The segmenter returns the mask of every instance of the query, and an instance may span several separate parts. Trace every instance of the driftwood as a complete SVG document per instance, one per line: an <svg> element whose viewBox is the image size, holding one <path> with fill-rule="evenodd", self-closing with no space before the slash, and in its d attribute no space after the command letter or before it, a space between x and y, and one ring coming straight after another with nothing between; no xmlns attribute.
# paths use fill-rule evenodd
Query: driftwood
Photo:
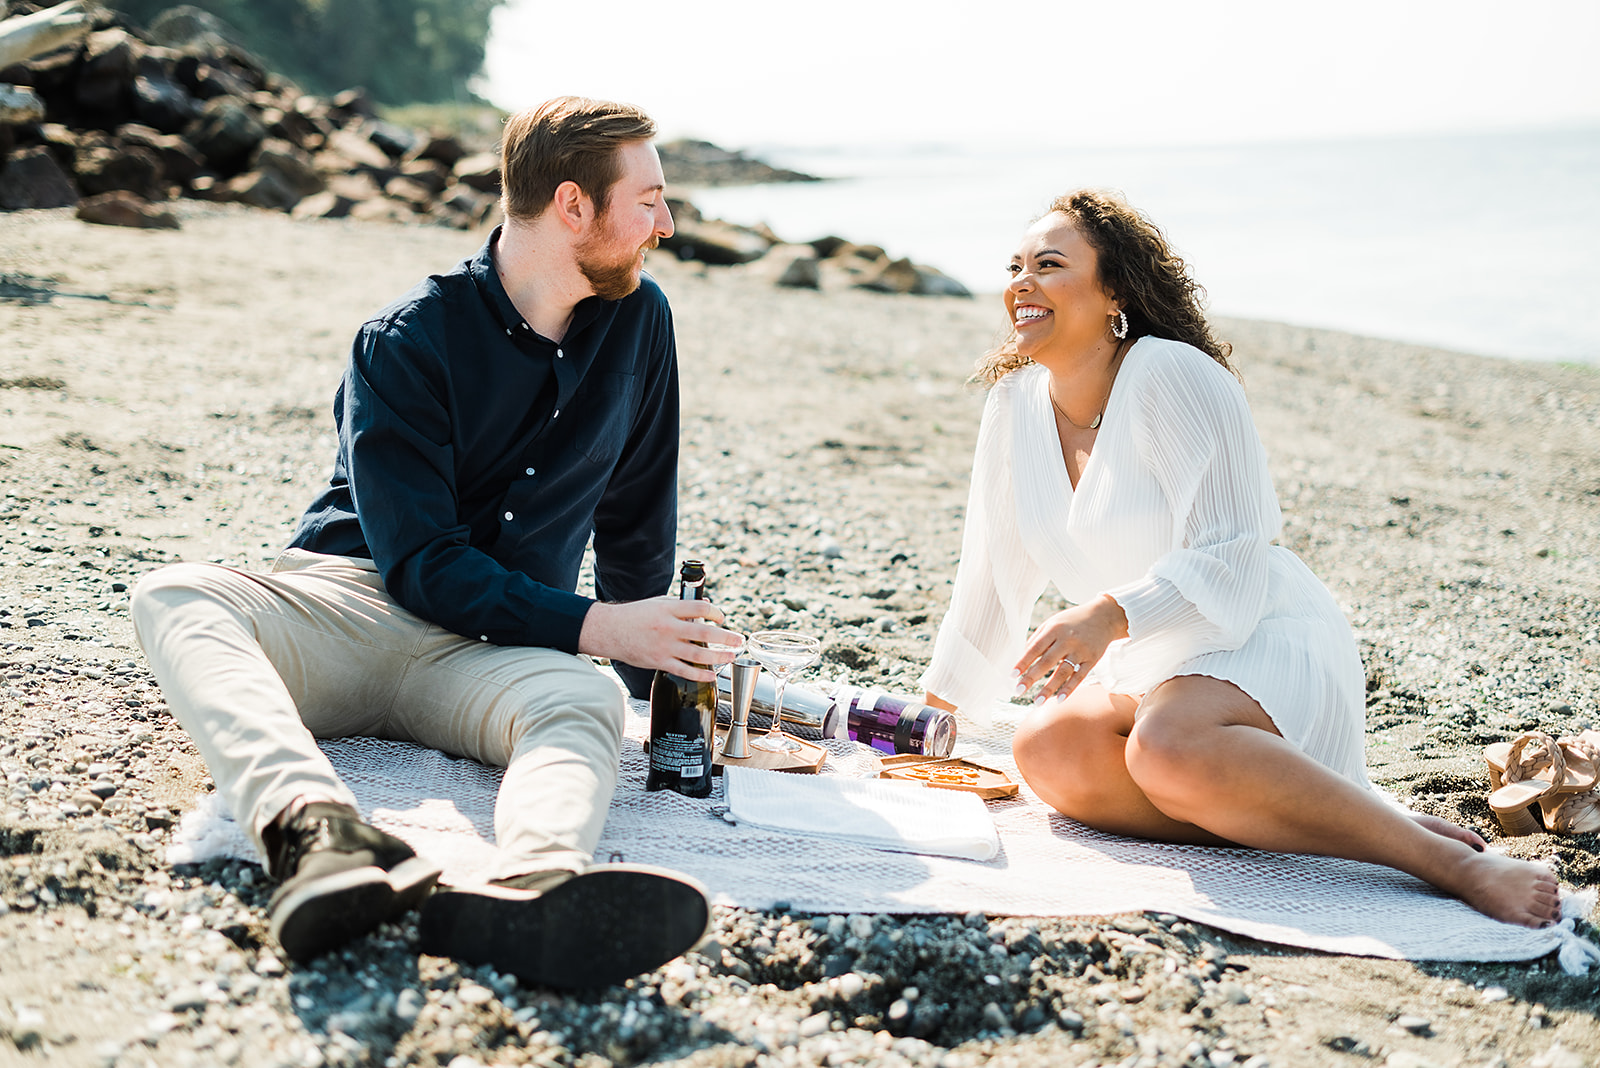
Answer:
<svg viewBox="0 0 1600 1068"><path fill-rule="evenodd" d="M71 1L33 14L0 21L0 68L23 62L67 44L80 40L91 31L91 18L83 10L81 0Z"/></svg>

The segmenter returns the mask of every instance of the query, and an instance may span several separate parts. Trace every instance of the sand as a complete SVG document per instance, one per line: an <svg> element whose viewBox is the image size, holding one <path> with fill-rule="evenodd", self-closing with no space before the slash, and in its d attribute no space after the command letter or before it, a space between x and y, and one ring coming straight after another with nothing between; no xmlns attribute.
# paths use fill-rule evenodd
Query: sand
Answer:
<svg viewBox="0 0 1600 1068"><path fill-rule="evenodd" d="M749 1063L759 1048L734 1024L695 1028L689 1015L736 1017L751 995L716 967L701 967L705 995L657 1045L618 1051L572 1037L602 1024L605 1001L518 994L544 1015L533 1031L475 1021L424 1036L404 1029L354 1052L314 1026L319 986L275 970L259 941L264 893L238 870L166 873L158 851L172 821L208 783L197 755L168 717L130 632L126 590L143 572L179 558L265 567L331 465L330 402L354 327L417 279L474 251L482 236L429 228L292 220L238 208L182 203L182 231L142 232L89 226L60 211L0 215L0 757L9 796L0 798L0 1056L61 1063L440 1063L519 1063L540 1047L554 1063L681 1059L694 1064ZM1369 671L1368 748L1373 777L1417 805L1498 837L1485 801L1481 746L1533 727L1556 732L1599 721L1600 368L1494 360L1272 323L1219 320L1233 342L1286 515L1283 539L1330 585L1355 627ZM998 301L775 289L755 269L715 269L652 258L677 320L684 403L680 556L703 555L734 626L790 621L828 635L830 665L899 690L913 688L949 594L982 393L964 383L974 359L1004 326ZM1172 951L1190 963L1225 957L1246 999L1138 1007L1136 1034L1093 1023L1077 1034L1054 1017L946 1027L918 1046L874 1046L870 1013L838 1032L911 1064L1193 1062L1571 1065L1600 1062L1599 977L1564 977L1550 961L1505 965L1418 964L1311 955L1201 931ZM1518 856L1547 857L1574 887L1600 882L1596 834L1503 841ZM209 1014L178 997L231 952L262 985ZM418 979L399 928L329 968ZM778 972L757 990L768 1014L811 1013L816 991ZM827 1034L761 1055L774 1064L828 1061ZM480 981L432 962L421 973L446 1002ZM95 783L116 786L98 813L62 816L61 802L88 801ZM734 951L750 916L719 918L719 940ZM229 1024L260 1010L263 1041ZM238 950L205 940L220 923ZM648 988L670 1006L671 975Z"/></svg>

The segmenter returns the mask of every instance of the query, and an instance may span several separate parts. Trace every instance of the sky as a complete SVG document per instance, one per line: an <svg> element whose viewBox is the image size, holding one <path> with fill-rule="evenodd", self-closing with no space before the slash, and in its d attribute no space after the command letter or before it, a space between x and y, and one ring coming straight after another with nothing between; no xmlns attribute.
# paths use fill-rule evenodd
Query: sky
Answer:
<svg viewBox="0 0 1600 1068"><path fill-rule="evenodd" d="M741 0L607 0L577 8L547 0L511 0L495 14L480 92L510 110L567 92L638 103L656 119L664 137L695 136L732 148L915 146L1098 147L1231 143L1600 125L1600 4L1593 0L1349 0L1318 4L1255 0L1118 0L1091 4L1070 0L1004 5L943 0L810 0L805 4L767 4Z"/></svg>

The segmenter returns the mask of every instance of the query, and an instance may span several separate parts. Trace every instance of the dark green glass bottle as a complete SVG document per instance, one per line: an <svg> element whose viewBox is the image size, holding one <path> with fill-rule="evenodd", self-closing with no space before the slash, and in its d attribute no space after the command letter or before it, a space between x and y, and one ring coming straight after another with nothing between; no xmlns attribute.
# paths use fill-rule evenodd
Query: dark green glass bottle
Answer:
<svg viewBox="0 0 1600 1068"><path fill-rule="evenodd" d="M690 797L704 798L712 792L717 690L714 682L693 682L663 670L656 670L650 692L651 722L647 790L671 789ZM699 560L684 561L680 571L680 600L705 600L705 568Z"/></svg>

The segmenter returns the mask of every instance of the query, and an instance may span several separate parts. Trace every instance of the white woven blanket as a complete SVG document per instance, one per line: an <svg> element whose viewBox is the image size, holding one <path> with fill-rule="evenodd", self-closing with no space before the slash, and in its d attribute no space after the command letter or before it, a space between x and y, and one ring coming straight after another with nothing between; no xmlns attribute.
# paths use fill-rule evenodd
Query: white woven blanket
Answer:
<svg viewBox="0 0 1600 1068"><path fill-rule="evenodd" d="M967 913L1033 916L1091 916L1146 911L1179 916L1266 941L1346 954L1417 960L1525 960L1559 950L1567 970L1580 971L1600 954L1574 933L1571 918L1554 928L1538 931L1495 922L1410 876L1381 866L1312 856L1150 843L1099 833L1053 812L1024 788L1014 799L987 803L1002 845L999 855L986 862L894 852L730 823L720 783L711 799L692 800L668 791L645 792L647 717L643 704L631 701L618 786L596 857L667 866L703 880L717 903L766 910L778 903L815 913ZM501 772L410 744L347 738L322 745L374 824L403 839L444 868L447 882L481 880L493 857L492 811ZM257 853L212 794L185 816L167 856L172 863L192 863L223 854L253 859ZM1011 721L1002 714L986 732L963 731L961 750L1015 775L1010 756ZM871 773L871 759L853 742L832 740L825 773L861 778ZM1564 895L1567 917L1587 916L1596 902L1593 891Z"/></svg>

